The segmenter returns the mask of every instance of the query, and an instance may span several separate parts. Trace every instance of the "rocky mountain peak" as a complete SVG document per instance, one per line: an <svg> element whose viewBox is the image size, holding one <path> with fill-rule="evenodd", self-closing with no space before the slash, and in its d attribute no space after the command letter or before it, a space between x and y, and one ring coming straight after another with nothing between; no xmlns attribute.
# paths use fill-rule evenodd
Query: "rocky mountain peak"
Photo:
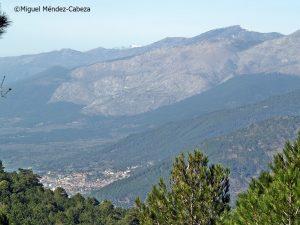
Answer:
<svg viewBox="0 0 300 225"><path fill-rule="evenodd" d="M249 31L243 28L239 25L233 25L235 26L231 26L223 28L216 29L209 31L197 36L187 40L186 43L189 44L195 44L203 42L210 42L225 41L234 42L234 46L236 47L236 50L244 50L248 48L261 43L267 40L270 40L282 37L284 35L277 33L261 33L257 32Z"/></svg>

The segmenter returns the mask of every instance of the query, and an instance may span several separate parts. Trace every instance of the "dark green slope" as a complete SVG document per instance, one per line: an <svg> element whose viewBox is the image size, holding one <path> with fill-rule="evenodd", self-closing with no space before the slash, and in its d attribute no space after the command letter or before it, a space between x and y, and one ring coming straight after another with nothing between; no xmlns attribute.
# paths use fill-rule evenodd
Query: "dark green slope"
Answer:
<svg viewBox="0 0 300 225"><path fill-rule="evenodd" d="M249 181L253 176L257 176L260 171L267 169L267 166L271 159L273 154L281 149L286 140L290 140L295 138L297 132L300 128L300 117L289 116L272 118L261 122L252 124L245 128L240 129L229 134L200 141L189 149L197 147L204 151L209 157L213 163L221 163L227 166L231 169L231 190L235 199L236 193L246 188ZM151 188L151 186L157 182L159 177L163 177L167 178L172 164L172 157L156 163L152 166L148 166L141 170L135 173L130 177L124 180L118 181L98 191L91 193L98 198L103 199L107 198L112 199L118 204L126 206L132 204L136 196L140 196L144 198Z"/></svg>
<svg viewBox="0 0 300 225"><path fill-rule="evenodd" d="M269 118L281 116L295 116L300 115L300 89L287 94L276 96L260 102L232 109L222 110L207 114L191 119L176 122L172 122L146 132L131 135L124 139L110 146L103 149L99 152L95 149L89 157L93 160L100 161L102 160L111 161L112 165L119 167L125 167L135 165L140 163L145 164L150 161L157 161L174 156L180 151L184 149L188 149L206 139L227 134L236 130L250 125L250 124L265 120Z"/></svg>

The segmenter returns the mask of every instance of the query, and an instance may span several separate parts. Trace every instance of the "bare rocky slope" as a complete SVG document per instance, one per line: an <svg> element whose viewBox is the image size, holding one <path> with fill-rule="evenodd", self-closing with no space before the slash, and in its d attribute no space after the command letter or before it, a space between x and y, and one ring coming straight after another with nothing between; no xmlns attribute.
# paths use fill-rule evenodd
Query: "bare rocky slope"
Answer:
<svg viewBox="0 0 300 225"><path fill-rule="evenodd" d="M278 72L288 74L293 74L300 75L300 56L299 52L300 46L300 31L293 33L293 34L276 39L270 40L263 43L254 47L244 51L239 54L239 59L237 73L239 74L248 73L263 73Z"/></svg>
<svg viewBox="0 0 300 225"><path fill-rule="evenodd" d="M235 76L242 74L245 70L241 64L249 54L245 53L266 43L272 43L285 38L289 38L293 39L293 36L289 37L285 37L276 33L272 33L266 34L248 31L238 26L235 26L226 28L214 30L192 38L180 39L172 45L163 45L132 57L123 59L98 63L78 68L72 71L70 80L61 84L56 90L52 96L50 102L68 102L84 105L82 112L86 114L90 114L94 115L101 114L112 116L134 115L153 110L165 105L169 105L205 91ZM293 72L294 67L283 72ZM166 39L164 43L169 41L173 39ZM286 47L292 47L288 44ZM281 48L285 48L284 44Z"/></svg>
<svg viewBox="0 0 300 225"><path fill-rule="evenodd" d="M1 72L8 77L9 81L27 79L52 67L63 67L70 71L65 79L59 84L47 101L51 103L65 102L78 105L81 109L81 113L88 115L121 116L135 115L154 110L163 106L172 104L205 91L235 76L246 74L271 73L277 72L287 74L299 75L300 70L299 62L300 56L297 50L300 44L299 32L286 36L276 33L261 33L249 31L237 26L213 30L191 38L167 38L143 47L123 49L109 49L99 48L84 52L67 49L34 55L29 55L14 57L0 57Z"/></svg>

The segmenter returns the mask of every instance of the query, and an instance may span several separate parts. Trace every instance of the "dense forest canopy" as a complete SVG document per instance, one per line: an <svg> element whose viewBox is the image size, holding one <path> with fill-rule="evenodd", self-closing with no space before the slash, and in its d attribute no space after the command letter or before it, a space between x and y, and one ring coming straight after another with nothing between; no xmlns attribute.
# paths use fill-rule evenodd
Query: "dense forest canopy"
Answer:
<svg viewBox="0 0 300 225"><path fill-rule="evenodd" d="M230 198L229 193L229 170L224 168L220 165L209 165L207 157L197 149L195 152L188 155L188 160L186 161L185 157L182 153L174 162L170 180L168 187L162 179L156 187L155 185L148 196L145 205L138 198L137 204L140 214L140 223L149 225L154 224L216 224L222 214L228 211Z"/></svg>

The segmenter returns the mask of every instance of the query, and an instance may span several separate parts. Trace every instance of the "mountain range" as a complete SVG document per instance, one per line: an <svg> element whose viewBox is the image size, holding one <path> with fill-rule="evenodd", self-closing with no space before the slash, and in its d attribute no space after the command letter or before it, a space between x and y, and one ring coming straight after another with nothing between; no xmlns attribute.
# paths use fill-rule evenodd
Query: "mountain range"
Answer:
<svg viewBox="0 0 300 225"><path fill-rule="evenodd" d="M212 31L196 37L188 39L184 39L175 46L168 46L160 45L160 48L151 50L141 54L128 58L106 62L102 62L75 69L71 73L71 79L58 87L51 98L51 102L70 102L84 105L82 112L88 114L101 114L112 116L134 115L150 111L165 105L169 105L205 91L233 77L242 74L237 72L237 69L243 65L240 65L242 53L250 48L268 40L269 41L282 36L276 33L264 34L250 32L243 29L238 26L234 26L224 29Z"/></svg>
<svg viewBox="0 0 300 225"><path fill-rule="evenodd" d="M130 175L99 190L93 190L92 194L100 199L108 197L120 204L130 205L137 195L144 197L151 186L161 176L166 177L171 166L173 157L181 151L187 151L200 146L214 162L222 162L232 169L233 196L246 187L251 177L259 173L277 150L283 145L285 139L293 139L299 127L300 105L300 55L298 51L300 43L299 31L289 35L284 35L277 33L261 33L249 31L237 26L233 26L209 31L193 38L167 38L146 46L124 49L109 49L99 48L85 52L66 49L42 54L0 58L0 69L7 77L13 90L5 99L1 99L0 123L0 157L8 169L26 168L30 167L42 175L52 172L62 175L70 173L85 172L91 177L96 173L110 169L114 171L125 171L131 168Z"/></svg>
<svg viewBox="0 0 300 225"><path fill-rule="evenodd" d="M287 38L277 33L271 33L267 34L247 31L239 26L234 26L226 28L214 30L192 38L168 38L147 46L122 50L98 48L87 52L79 52L67 49L59 51L30 56L12 57L0 59L0 65L4 73L14 80L24 78L53 66L61 66L71 70L67 80L59 85L48 102L70 102L82 106L82 112L88 114L101 114L112 116L133 115L153 110L162 106L171 104L200 93L246 71L249 56L248 51L260 44L269 41ZM284 53L289 49L281 49L283 56L293 57L293 52ZM290 37L292 46L296 35ZM258 69L255 73L261 73ZM287 64L292 63L287 60Z"/></svg>

